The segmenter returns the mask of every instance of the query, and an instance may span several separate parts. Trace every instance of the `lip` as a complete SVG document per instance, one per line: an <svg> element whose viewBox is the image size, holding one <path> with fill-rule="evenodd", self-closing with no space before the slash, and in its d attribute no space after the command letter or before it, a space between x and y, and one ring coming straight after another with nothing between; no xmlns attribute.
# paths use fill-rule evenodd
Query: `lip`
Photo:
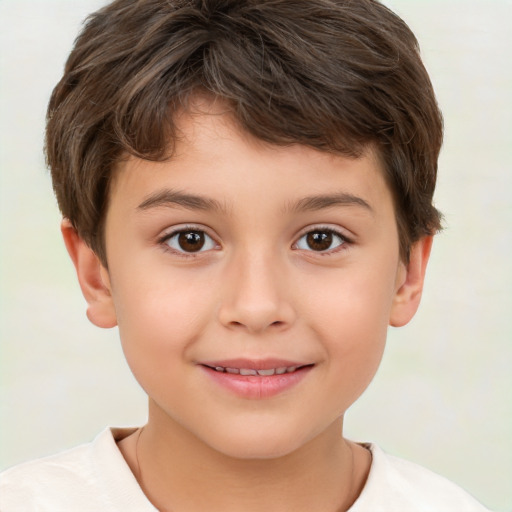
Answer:
<svg viewBox="0 0 512 512"><path fill-rule="evenodd" d="M199 363L200 368L216 383L241 398L258 400L272 398L298 385L315 365L309 363L280 359L251 360L247 359L231 359L225 360L207 361ZM281 369L285 368L294 370L272 375L246 375L225 371L218 371L214 369L219 367L238 370L243 369L256 371L261 370Z"/></svg>
<svg viewBox="0 0 512 512"><path fill-rule="evenodd" d="M201 365L209 366L213 368L218 367L243 369L265 370L274 368L289 367L298 367L307 365L312 363L306 363L297 361L274 358L262 359L256 359L239 358L235 359L231 359L208 361L200 361Z"/></svg>

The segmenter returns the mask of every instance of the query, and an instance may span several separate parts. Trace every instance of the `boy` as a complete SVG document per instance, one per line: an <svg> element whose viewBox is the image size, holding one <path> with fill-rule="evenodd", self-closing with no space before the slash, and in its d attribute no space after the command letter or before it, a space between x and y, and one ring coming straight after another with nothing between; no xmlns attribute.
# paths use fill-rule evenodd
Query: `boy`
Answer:
<svg viewBox="0 0 512 512"><path fill-rule="evenodd" d="M401 20L376 1L208 1L118 0L92 16L78 39L49 105L46 149L56 194L64 217L62 232L88 304L88 318L99 327L117 326L130 368L149 396L149 423L138 430L106 430L89 446L12 469L1 477L0 510L212 510L342 511L405 510L485 510L466 493L426 470L383 454L376 446L351 443L342 437L343 414L370 383L381 358L388 325L401 326L410 320L418 307L433 234L440 228L440 216L432 202L442 131L441 117L412 33Z"/></svg>

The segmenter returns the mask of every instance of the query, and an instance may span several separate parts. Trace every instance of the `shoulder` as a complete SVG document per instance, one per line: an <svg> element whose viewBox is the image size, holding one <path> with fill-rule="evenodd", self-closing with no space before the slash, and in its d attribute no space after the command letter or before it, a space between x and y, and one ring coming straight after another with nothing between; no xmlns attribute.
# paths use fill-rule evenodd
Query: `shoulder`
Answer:
<svg viewBox="0 0 512 512"><path fill-rule="evenodd" d="M82 445L59 454L21 464L5 471L0 474L0 511L5 512L18 512L45 511L119 510L122 503L126 505L122 510L134 510L131 505L142 502L147 508L147 502L117 447L114 437L116 430L106 429L91 443ZM146 507L138 510L148 510ZM112 507L105 507L108 503Z"/></svg>
<svg viewBox="0 0 512 512"><path fill-rule="evenodd" d="M0 474L0 509L6 511L31 510L31 506L38 504L42 506L53 505L71 506L73 504L68 502L66 496L76 495L76 502L80 502L84 494L91 492L93 468L90 445L83 445L57 455L27 462L14 467Z"/></svg>
<svg viewBox="0 0 512 512"><path fill-rule="evenodd" d="M394 512L398 510L405 510L412 512L486 512L489 511L468 493L447 479L414 463L386 454L376 445L367 445L372 454L372 464L366 484L359 498L349 512Z"/></svg>

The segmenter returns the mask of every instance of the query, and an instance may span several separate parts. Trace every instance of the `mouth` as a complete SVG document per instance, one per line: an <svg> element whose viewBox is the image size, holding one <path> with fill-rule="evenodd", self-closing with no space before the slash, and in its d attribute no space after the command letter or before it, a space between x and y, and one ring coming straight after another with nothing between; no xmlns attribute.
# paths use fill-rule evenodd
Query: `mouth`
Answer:
<svg viewBox="0 0 512 512"><path fill-rule="evenodd" d="M306 365L282 366L272 368L259 369L251 368L240 368L225 366L218 366L203 365L210 369L220 373L225 373L244 376L261 376L263 377L268 376L281 375L295 372L300 369L313 366L312 364Z"/></svg>
<svg viewBox="0 0 512 512"><path fill-rule="evenodd" d="M275 360L255 361L240 359L226 361L202 362L200 365L213 382L239 397L246 399L269 399L293 388L306 378L315 364L311 363L305 364L292 361Z"/></svg>

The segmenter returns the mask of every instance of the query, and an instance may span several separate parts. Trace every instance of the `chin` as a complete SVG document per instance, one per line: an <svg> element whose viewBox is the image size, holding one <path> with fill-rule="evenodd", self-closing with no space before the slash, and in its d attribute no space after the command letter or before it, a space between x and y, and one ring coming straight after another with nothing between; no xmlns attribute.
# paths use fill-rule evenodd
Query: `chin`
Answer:
<svg viewBox="0 0 512 512"><path fill-rule="evenodd" d="M256 443L252 442L239 443L241 444L231 442L227 447L219 447L221 452L225 455L231 458L243 460L270 460L285 457L296 451L301 445L291 446L289 445L283 446L278 443L274 444Z"/></svg>
<svg viewBox="0 0 512 512"><path fill-rule="evenodd" d="M275 459L287 456L298 450L309 441L307 438L285 430L278 432L275 428L267 427L266 429L260 428L253 429L249 428L244 429L238 432L231 432L212 438L207 441L210 447L216 451L232 458L244 460L266 460Z"/></svg>

